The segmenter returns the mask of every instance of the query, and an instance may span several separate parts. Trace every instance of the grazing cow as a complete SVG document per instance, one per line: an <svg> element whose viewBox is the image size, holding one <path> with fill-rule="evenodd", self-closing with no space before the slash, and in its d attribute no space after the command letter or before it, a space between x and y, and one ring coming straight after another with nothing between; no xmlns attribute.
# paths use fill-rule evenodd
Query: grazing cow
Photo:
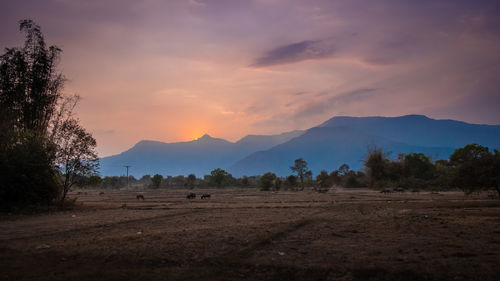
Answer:
<svg viewBox="0 0 500 281"><path fill-rule="evenodd" d="M487 197L491 199L493 199L497 198L498 194L493 192L488 192Z"/></svg>
<svg viewBox="0 0 500 281"><path fill-rule="evenodd" d="M142 194L138 194L136 197L137 200L144 200L145 199L143 195Z"/></svg>
<svg viewBox="0 0 500 281"><path fill-rule="evenodd" d="M189 199L195 199L196 198L196 194L195 193L191 193L187 195L186 198Z"/></svg>
<svg viewBox="0 0 500 281"><path fill-rule="evenodd" d="M393 190L396 192L404 192L404 188L402 187L398 187Z"/></svg>
<svg viewBox="0 0 500 281"><path fill-rule="evenodd" d="M100 192L99 195L100 196L106 194L104 192Z"/></svg>
<svg viewBox="0 0 500 281"><path fill-rule="evenodd" d="M201 199L209 198L212 196L209 194L202 194L201 197Z"/></svg>
<svg viewBox="0 0 500 281"><path fill-rule="evenodd" d="M386 194L391 193L390 189L389 188L385 188L383 189L379 192Z"/></svg>

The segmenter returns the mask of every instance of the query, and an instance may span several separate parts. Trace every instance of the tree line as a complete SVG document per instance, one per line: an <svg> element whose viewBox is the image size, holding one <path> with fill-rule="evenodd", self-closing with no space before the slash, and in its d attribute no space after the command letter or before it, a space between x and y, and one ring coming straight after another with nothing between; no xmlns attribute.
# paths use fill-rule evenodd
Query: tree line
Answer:
<svg viewBox="0 0 500 281"><path fill-rule="evenodd" d="M429 157L421 153L400 154L395 160L390 159L381 149L375 149L370 152L365 162L365 169L367 172L367 186L374 188L379 188L397 186L409 189L437 189L442 190L459 188L468 194L476 191L487 190L496 190L500 196L500 152L496 149L491 153L487 147L476 144L470 144L456 150L450 156L448 160L442 160L432 161Z"/></svg>
<svg viewBox="0 0 500 281"><path fill-rule="evenodd" d="M161 188L230 187L255 187L265 191L291 190L300 191L307 187L322 189L327 189L332 187L359 188L363 187L376 189L393 188L400 188L408 190L445 190L460 189L468 194L475 191L488 190L496 190L500 196L499 184L500 178L500 154L498 150L490 152L488 148L477 144L470 144L455 150L448 160L442 160L432 161L430 157L421 153L399 154L395 160L391 158L379 148L372 149L367 153L363 169L359 171L352 171L348 164L343 164L337 169L330 172L323 170L313 178L313 172L308 169L308 163L302 158L296 159L290 169L291 175L284 177L279 177L275 173L269 172L255 176L236 178L226 171L219 168L213 170L209 175L198 179L193 173L186 177L182 175L177 176L145 175L139 179L122 177L107 177L101 178L95 175L81 182L89 186L104 188L117 188L126 187L128 182L131 186L140 187Z"/></svg>

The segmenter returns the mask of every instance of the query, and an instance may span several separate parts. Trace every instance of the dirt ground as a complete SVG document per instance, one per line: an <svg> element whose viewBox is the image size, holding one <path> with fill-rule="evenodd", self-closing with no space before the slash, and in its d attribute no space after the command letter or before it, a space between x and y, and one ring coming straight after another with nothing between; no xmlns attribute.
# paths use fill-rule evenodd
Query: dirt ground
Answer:
<svg viewBox="0 0 500 281"><path fill-rule="evenodd" d="M79 197L74 210L34 215L0 215L0 280L263 280L500 280L500 200L489 198L484 194L466 198L461 192L383 194L368 190L332 190L324 194L311 191L277 193L237 188L216 190L102 190L74 190L70 197ZM186 199L188 192L197 192L197 199ZM211 193L211 199L200 199L200 193ZM137 194L144 194L145 201L135 199Z"/></svg>

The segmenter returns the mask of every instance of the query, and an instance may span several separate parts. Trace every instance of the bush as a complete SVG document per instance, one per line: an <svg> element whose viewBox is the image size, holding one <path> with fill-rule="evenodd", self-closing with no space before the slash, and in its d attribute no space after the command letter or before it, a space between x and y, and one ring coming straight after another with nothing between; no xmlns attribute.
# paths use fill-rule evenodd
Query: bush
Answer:
<svg viewBox="0 0 500 281"><path fill-rule="evenodd" d="M277 178L277 176L273 173L269 172L262 175L262 177L260 179L260 184L261 190L265 191L269 191L271 187L273 187Z"/></svg>
<svg viewBox="0 0 500 281"><path fill-rule="evenodd" d="M163 176L159 174L155 174L151 179L151 187L154 188L159 188L161 183L163 179Z"/></svg>

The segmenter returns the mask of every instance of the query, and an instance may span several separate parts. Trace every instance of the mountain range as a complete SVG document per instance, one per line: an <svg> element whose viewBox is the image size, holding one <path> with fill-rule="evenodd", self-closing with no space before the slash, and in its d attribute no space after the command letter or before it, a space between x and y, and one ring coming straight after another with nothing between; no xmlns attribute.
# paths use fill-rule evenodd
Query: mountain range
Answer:
<svg viewBox="0 0 500 281"><path fill-rule="evenodd" d="M394 158L400 153L420 152L429 155L433 160L446 159L456 149L470 143L477 143L493 149L500 147L500 125L481 125L452 120L435 120L422 115L408 115L399 117L334 117L319 125L304 131L295 131L274 135L249 135L236 142L231 142L206 135L196 140L185 142L168 143L144 140L139 142L130 149L120 154L102 158L100 171L103 176L124 174L124 165L131 165L130 174L139 177L146 174L183 175L193 173L200 177L217 168L222 168L238 177L245 175L258 175L267 172L273 172L281 176L292 174L290 168L296 158L302 158L307 161L311 170L316 174L322 170L333 171L346 162L354 171L363 168L363 162L369 150L375 148L380 148Z"/></svg>

